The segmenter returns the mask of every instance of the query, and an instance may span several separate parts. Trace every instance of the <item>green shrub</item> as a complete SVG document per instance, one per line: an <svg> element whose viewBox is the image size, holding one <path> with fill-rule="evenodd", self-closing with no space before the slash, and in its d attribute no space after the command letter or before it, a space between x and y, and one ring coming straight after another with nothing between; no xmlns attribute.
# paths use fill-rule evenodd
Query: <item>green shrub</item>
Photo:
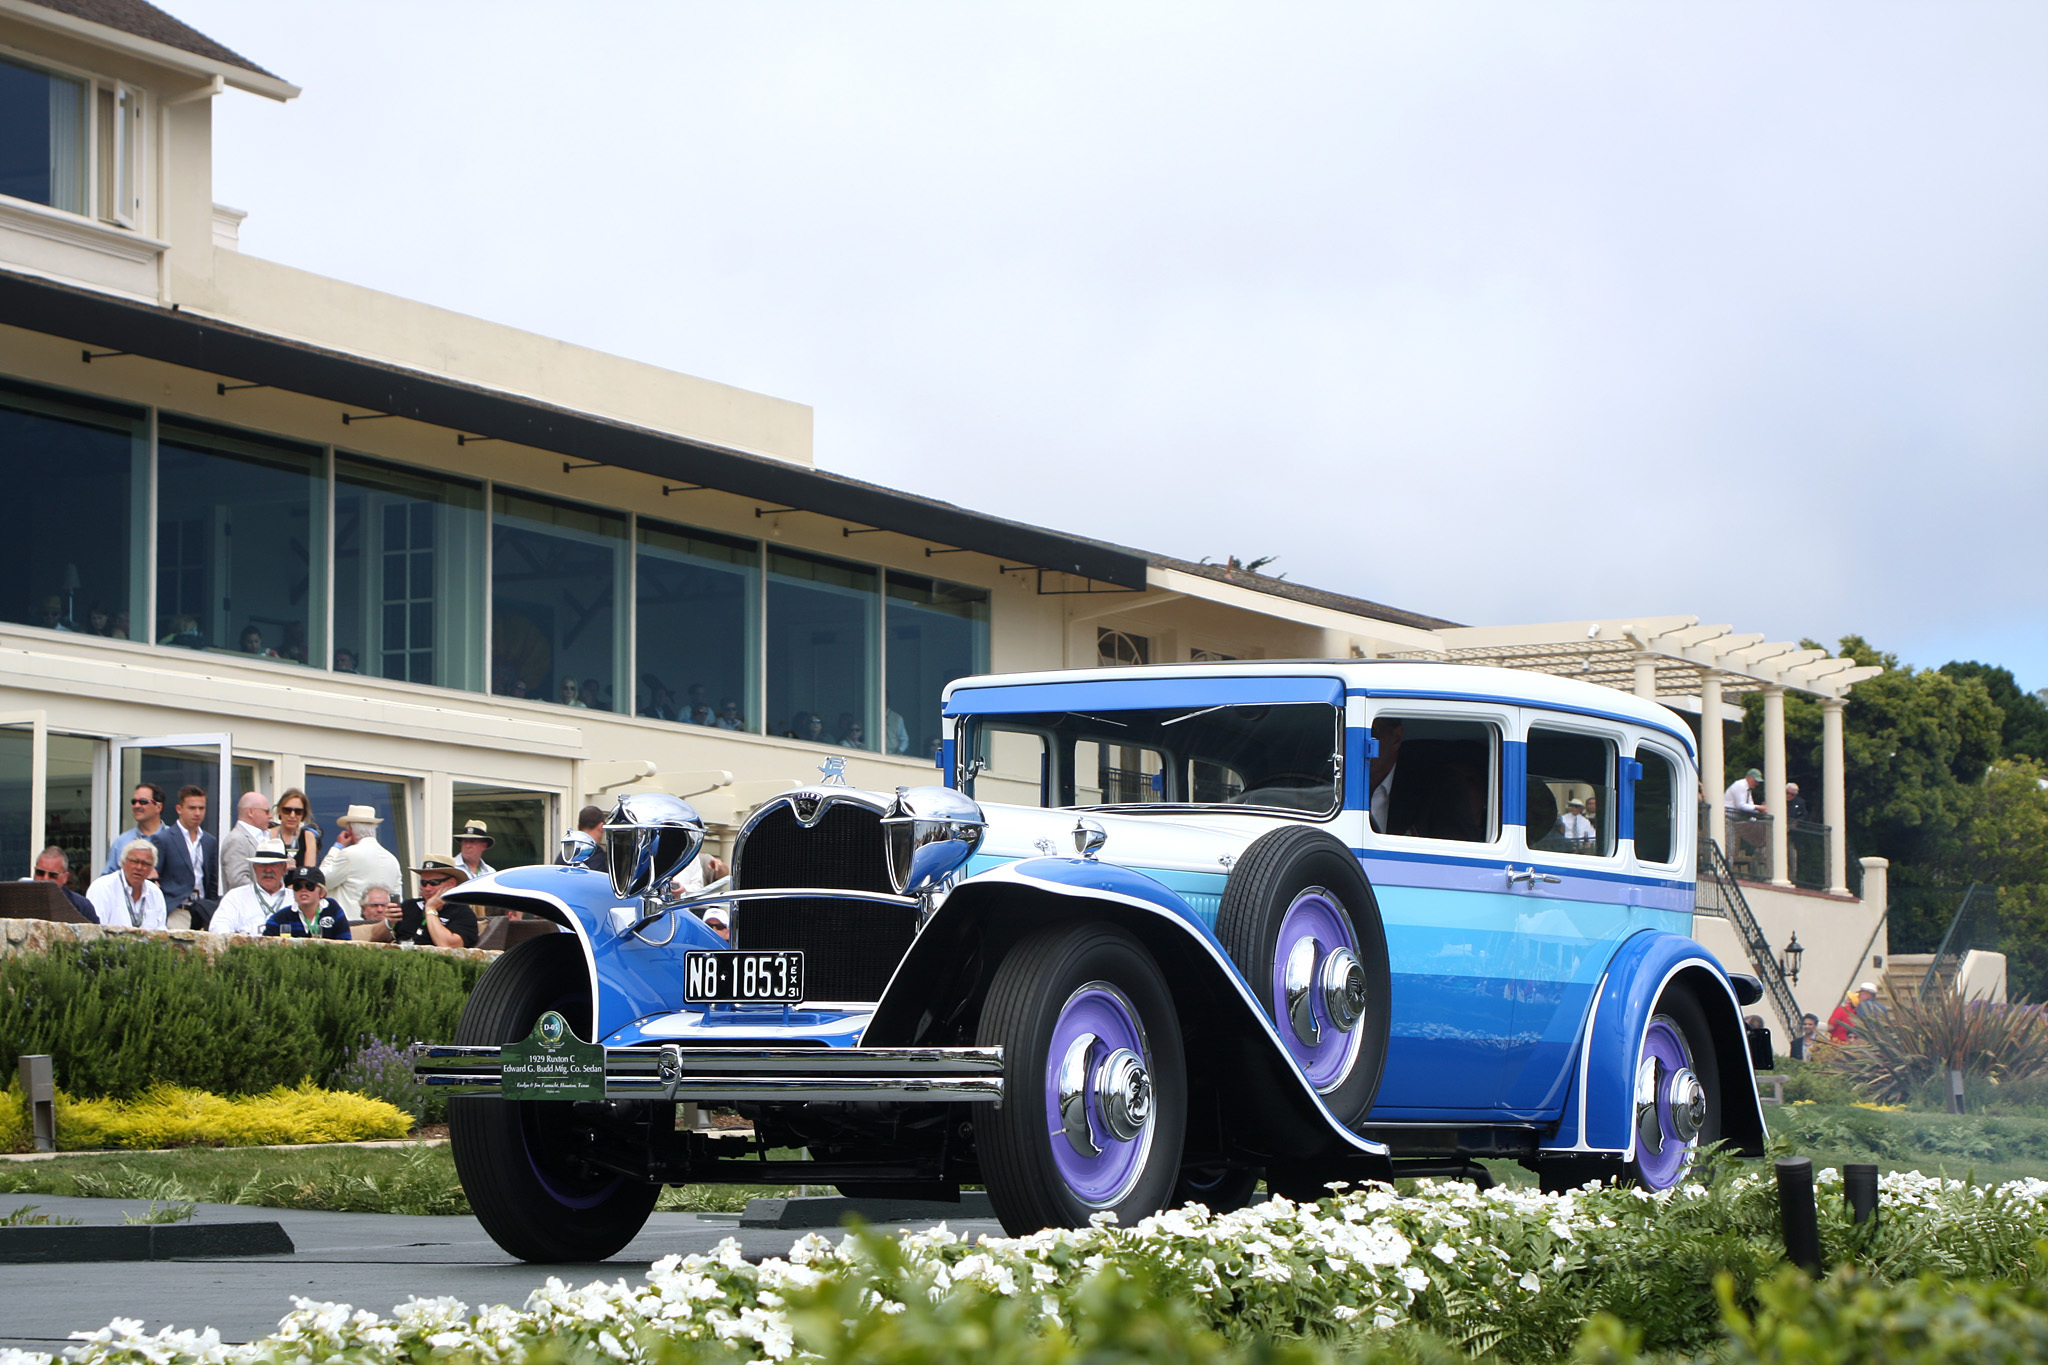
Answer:
<svg viewBox="0 0 2048 1365"><path fill-rule="evenodd" d="M1801 1061L1788 1057L1779 1057L1774 1066L1785 1079L1785 1100L1788 1104L1805 1103L1828 1105L1847 1105L1869 1099L1868 1095L1844 1074L1816 1061Z"/></svg>
<svg viewBox="0 0 2048 1365"><path fill-rule="evenodd" d="M345 1065L350 1047L366 1034L398 1044L448 1040L483 963L453 956L308 943L235 945L213 958L159 941L126 938L55 945L49 951L0 959L0 1056L51 1054L58 1084L75 1097L134 1097L159 1082L228 1095L261 1094L312 1077L329 1078Z"/></svg>
<svg viewBox="0 0 2048 1365"><path fill-rule="evenodd" d="M1867 1008L1859 1014L1849 1044L1824 1050L1820 1062L1862 1086L1872 1097L1890 1102L1905 1102L1931 1081L1942 1081L1951 1069L1963 1071L1969 1084L2026 1079L2048 1073L2048 1018L2030 1004L1967 1000L1952 991L1929 997L1899 996L1883 1009Z"/></svg>
<svg viewBox="0 0 2048 1365"><path fill-rule="evenodd" d="M375 1036L365 1036L333 1079L336 1088L382 1100L407 1113L415 1124L445 1121L446 1098L431 1092L417 1076L413 1067L418 1045L396 1046Z"/></svg>

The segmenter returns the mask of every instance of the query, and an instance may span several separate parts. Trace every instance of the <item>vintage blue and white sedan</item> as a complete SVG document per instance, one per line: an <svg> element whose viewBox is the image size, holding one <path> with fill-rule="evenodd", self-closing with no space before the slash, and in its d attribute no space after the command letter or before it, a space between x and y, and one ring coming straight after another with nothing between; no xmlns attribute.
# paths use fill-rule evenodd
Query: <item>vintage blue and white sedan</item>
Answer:
<svg viewBox="0 0 2048 1365"><path fill-rule="evenodd" d="M1760 1156L1766 1136L1741 1012L1761 991L1692 940L1697 781L1690 730L1668 709L1609 689L1527 672L1400 661L1202 663L968 678L946 689L939 783L874 792L830 780L771 799L738 832L731 880L685 896L671 889L705 835L697 813L675 797L641 793L620 799L603 829L609 867L520 868L464 885L453 898L552 921L561 928L508 950L479 981L452 1043L429 1050L421 1072L450 1094L453 1150L476 1215L505 1249L533 1261L610 1256L637 1234L664 1183L833 1183L848 1194L945 1199L979 1183L1008 1231L1082 1225L1104 1210L1125 1222L1189 1201L1235 1208L1259 1188L1312 1199L1331 1181L1427 1174L1486 1176L1480 1158L1519 1160L1553 1188L1609 1177L1659 1189L1681 1180L1706 1143ZM682 1104L736 1106L752 1129L732 1134L677 1122Z"/></svg>

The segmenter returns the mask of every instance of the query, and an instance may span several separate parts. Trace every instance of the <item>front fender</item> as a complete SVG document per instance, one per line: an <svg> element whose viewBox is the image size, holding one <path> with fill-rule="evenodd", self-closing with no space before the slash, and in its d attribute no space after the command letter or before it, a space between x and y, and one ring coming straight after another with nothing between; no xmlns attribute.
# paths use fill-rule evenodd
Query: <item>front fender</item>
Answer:
<svg viewBox="0 0 2048 1365"><path fill-rule="evenodd" d="M1634 1076L1636 1063L1657 1001L1669 985L1690 986L1705 1012L1714 1041L1722 1094L1723 1137L1742 1156L1762 1156L1767 1132L1737 1001L1726 971L1715 957L1690 937L1647 930L1626 940L1609 964L1582 1032L1577 1067L1556 1138L1542 1149L1547 1154L1583 1153L1632 1159L1635 1154Z"/></svg>
<svg viewBox="0 0 2048 1365"><path fill-rule="evenodd" d="M613 910L640 911L639 899L621 900L613 892L608 875L582 867L532 866L501 871L463 884L444 898L475 906L515 910L556 923L576 936L582 949L596 1008L596 1040L604 1039L638 1020L675 1010L684 996L684 952L689 949L730 947L694 915L683 911L665 917L675 930L672 940L661 941L666 932L660 920L649 930L654 942L621 934L615 924Z"/></svg>
<svg viewBox="0 0 2048 1365"><path fill-rule="evenodd" d="M1302 1075L1261 1005L1200 915L1161 883L1132 869L1085 859L1039 858L1001 865L956 887L924 927L894 975L861 1039L861 1046L931 1045L972 1041L989 982L1012 945L1037 928L1081 917L1120 925L1139 939L1158 962L1179 1012L1191 1091L1190 1122L1231 1152L1294 1161L1349 1155L1384 1157L1388 1149L1343 1127Z"/></svg>

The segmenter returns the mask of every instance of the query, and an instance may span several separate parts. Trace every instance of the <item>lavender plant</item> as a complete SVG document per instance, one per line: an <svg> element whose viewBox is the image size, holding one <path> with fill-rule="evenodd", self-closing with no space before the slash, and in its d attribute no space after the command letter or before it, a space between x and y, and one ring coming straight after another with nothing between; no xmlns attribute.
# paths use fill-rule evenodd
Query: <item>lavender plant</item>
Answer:
<svg viewBox="0 0 2048 1365"><path fill-rule="evenodd" d="M432 1097L413 1069L421 1044L411 1042L402 1047L372 1035L363 1035L334 1077L337 1088L386 1101L408 1114L416 1127L427 1120Z"/></svg>

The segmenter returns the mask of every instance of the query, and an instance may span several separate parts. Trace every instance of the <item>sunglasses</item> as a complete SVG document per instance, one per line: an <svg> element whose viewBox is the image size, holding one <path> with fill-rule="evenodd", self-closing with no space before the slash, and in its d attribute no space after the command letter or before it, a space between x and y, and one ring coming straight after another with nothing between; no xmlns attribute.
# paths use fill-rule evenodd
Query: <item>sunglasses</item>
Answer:
<svg viewBox="0 0 2048 1365"><path fill-rule="evenodd" d="M34 879L39 880L55 880L62 874L39 868L34 870Z"/></svg>
<svg viewBox="0 0 2048 1365"><path fill-rule="evenodd" d="M457 883L458 878L451 876L422 876L421 885L427 887Z"/></svg>
<svg viewBox="0 0 2048 1365"><path fill-rule="evenodd" d="M305 808L301 807L280 807L280 813L287 815L295 815L303 817L307 813Z"/></svg>
<svg viewBox="0 0 2048 1365"><path fill-rule="evenodd" d="M131 806L149 806L161 804L160 802L147 798L131 798Z"/></svg>

